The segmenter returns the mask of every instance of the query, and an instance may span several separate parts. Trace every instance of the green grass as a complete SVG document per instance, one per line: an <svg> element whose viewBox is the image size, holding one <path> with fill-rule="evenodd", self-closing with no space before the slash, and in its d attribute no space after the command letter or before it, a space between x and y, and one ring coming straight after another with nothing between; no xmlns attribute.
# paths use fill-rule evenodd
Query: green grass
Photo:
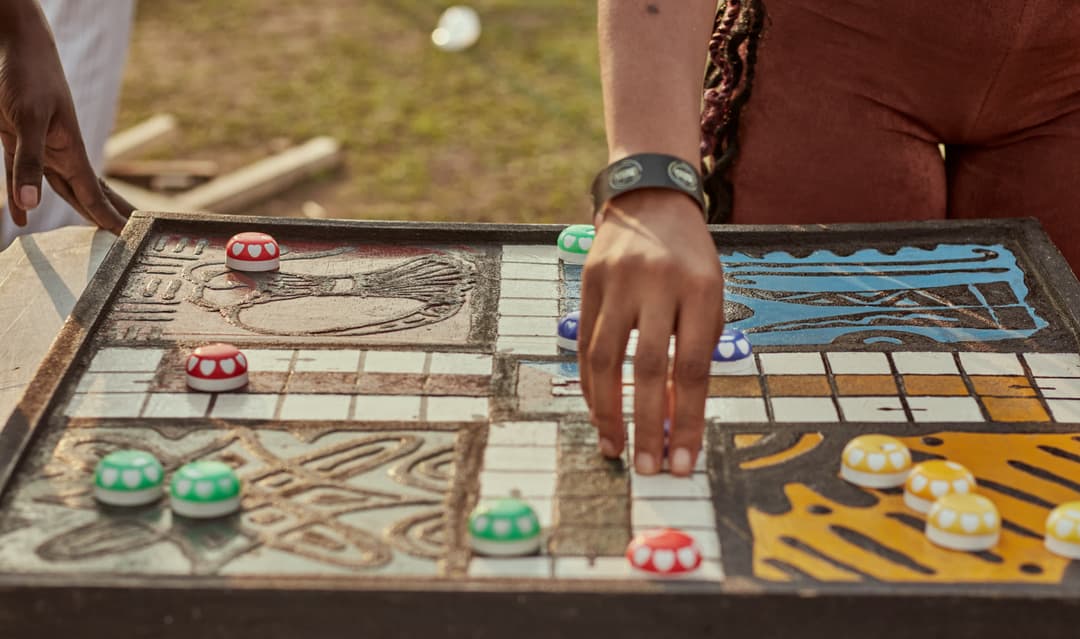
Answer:
<svg viewBox="0 0 1080 639"><path fill-rule="evenodd" d="M228 169L267 155L282 138L295 143L316 135L333 135L347 146L345 169L251 212L296 215L303 199L315 199L336 217L517 222L571 222L587 218L587 182L606 160L595 38L595 3L578 0L477 0L471 4L482 16L484 32L475 48L455 54L441 52L430 43L430 32L445 5L427 0L229 0L158 0L140 3L118 124L124 127L160 111L177 115L185 135L165 156L217 159Z"/></svg>

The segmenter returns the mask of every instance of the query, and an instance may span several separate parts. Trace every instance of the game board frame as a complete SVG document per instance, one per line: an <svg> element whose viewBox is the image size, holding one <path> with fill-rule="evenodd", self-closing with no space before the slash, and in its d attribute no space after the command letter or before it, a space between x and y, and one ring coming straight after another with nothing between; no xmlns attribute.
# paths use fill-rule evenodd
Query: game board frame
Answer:
<svg viewBox="0 0 1080 639"><path fill-rule="evenodd" d="M581 582L521 579L456 580L398 577L291 578L165 577L144 578L106 574L64 575L0 574L0 627L20 637L112 636L116 629L162 637L187 637L197 627L200 636L339 636L359 630L379 637L431 635L481 637L512 632L517 636L585 635L666 636L762 636L845 637L855 628L872 629L875 637L905 637L932 618L935 631L955 637L1061 636L1062 629L1080 624L1080 594L1061 588L1018 587L1014 596L969 586L872 588L858 594L823 588L763 588L758 583L730 575L723 583L624 581ZM153 234L167 228L197 226L202 233L228 234L253 228L303 237L389 242L552 244L562 227L551 225L444 224L220 217L215 215L137 212L75 308L0 436L0 494L8 489L24 455L73 380L72 371L90 350L95 333L132 261ZM1033 219L991 221L902 223L887 227L906 243L933 241L944 231L968 241L984 237L1011 237L1032 278L1059 308L1080 309L1080 283L1063 267L1064 261ZM842 225L826 227L712 227L718 247L736 239L741 247L774 241L779 232L800 236L791 244L805 248L826 237L831 245L864 241L870 225ZM1065 329L1072 344L1080 343L1080 327L1071 316Z"/></svg>

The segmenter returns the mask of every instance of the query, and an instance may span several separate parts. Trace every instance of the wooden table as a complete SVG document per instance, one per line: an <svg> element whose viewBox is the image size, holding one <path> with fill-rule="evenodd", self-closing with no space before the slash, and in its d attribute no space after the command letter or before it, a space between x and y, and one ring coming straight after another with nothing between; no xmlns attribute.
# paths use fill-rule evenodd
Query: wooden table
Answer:
<svg viewBox="0 0 1080 639"><path fill-rule="evenodd" d="M0 253L0 424L6 422L52 342L115 239L112 234L87 227L69 227L18 238L8 249Z"/></svg>

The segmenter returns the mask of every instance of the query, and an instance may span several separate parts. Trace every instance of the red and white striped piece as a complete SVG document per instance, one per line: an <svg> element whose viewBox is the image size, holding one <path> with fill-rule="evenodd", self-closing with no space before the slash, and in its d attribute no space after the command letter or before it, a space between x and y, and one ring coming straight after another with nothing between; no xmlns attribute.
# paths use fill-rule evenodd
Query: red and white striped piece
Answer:
<svg viewBox="0 0 1080 639"><path fill-rule="evenodd" d="M249 272L261 272L275 270L279 268L280 263L279 259L280 253L279 245L273 237L265 233L253 232L245 232L234 235L226 245L226 267L235 270Z"/></svg>
<svg viewBox="0 0 1080 639"><path fill-rule="evenodd" d="M188 357L186 368L187 385L192 389L204 392L226 392L241 388L248 383L248 364L246 358L239 349L232 345L219 343L196 348Z"/></svg>
<svg viewBox="0 0 1080 639"><path fill-rule="evenodd" d="M626 557L634 568L659 576L674 577L685 575L697 570L702 562L702 554L700 548L691 536L677 529L668 528L642 533L636 536L627 547Z"/></svg>

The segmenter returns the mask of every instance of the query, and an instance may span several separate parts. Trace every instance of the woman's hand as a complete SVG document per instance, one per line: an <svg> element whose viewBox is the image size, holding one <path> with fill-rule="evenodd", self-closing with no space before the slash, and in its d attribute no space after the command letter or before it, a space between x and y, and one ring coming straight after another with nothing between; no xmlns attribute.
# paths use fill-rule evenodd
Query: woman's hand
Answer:
<svg viewBox="0 0 1080 639"><path fill-rule="evenodd" d="M640 474L659 473L664 455L664 419L671 419L669 447L670 471L677 475L690 475L702 444L711 355L723 328L723 278L717 251L699 209L691 199L674 191L642 190L626 194L610 202L598 224L597 235L584 268L579 343L579 359L583 391L605 456L617 457L625 446L622 407L622 369L630 330L638 328L639 334L634 364L635 467ZM673 367L669 365L669 342L672 335L677 336ZM667 395L670 375L672 399Z"/></svg>
<svg viewBox="0 0 1080 639"><path fill-rule="evenodd" d="M42 178L47 179L54 190L91 223L115 233L121 232L132 207L105 187L97 178L86 153L70 92L50 30L36 2L14 0L3 9L5 24L0 42L3 53L3 65L0 69L0 140L4 146L8 205L14 222L21 227L27 223L27 212L38 206L41 199Z"/></svg>

